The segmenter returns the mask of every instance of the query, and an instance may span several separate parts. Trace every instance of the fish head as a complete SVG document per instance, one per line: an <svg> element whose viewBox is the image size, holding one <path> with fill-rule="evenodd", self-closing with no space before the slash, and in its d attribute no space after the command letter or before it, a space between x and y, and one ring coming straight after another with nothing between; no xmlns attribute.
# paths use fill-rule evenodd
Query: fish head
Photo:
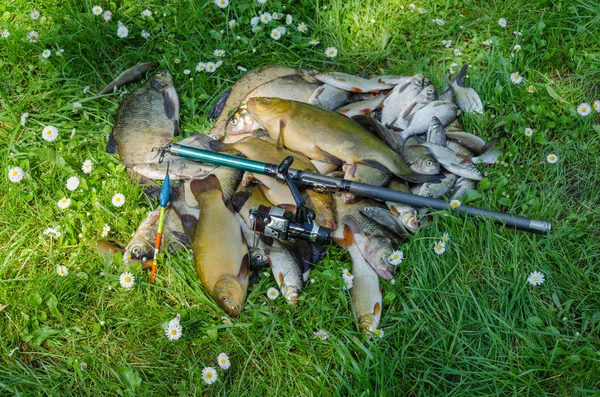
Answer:
<svg viewBox="0 0 600 397"><path fill-rule="evenodd" d="M282 294L290 305L296 306L298 301L298 297L300 293L300 289L296 286L292 285L282 285L281 290Z"/></svg>
<svg viewBox="0 0 600 397"><path fill-rule="evenodd" d="M412 83L417 86L420 87L424 87L425 79L424 75L420 74L417 74L412 77Z"/></svg>
<svg viewBox="0 0 600 397"><path fill-rule="evenodd" d="M378 320L373 313L368 313L360 316L358 320L361 332L368 338L371 338L377 329L378 324Z"/></svg>
<svg viewBox="0 0 600 397"><path fill-rule="evenodd" d="M237 109L227 121L225 128L225 131L230 135L234 135L246 133L253 131L255 125L255 121L246 108L241 107Z"/></svg>
<svg viewBox="0 0 600 397"><path fill-rule="evenodd" d="M155 74L149 81L151 88L157 91L163 91L166 89L174 86L172 75L166 69L162 69Z"/></svg>
<svg viewBox="0 0 600 397"><path fill-rule="evenodd" d="M137 235L128 245L125 250L124 256L128 261L145 262L154 258L154 248L148 239L140 238Z"/></svg>
<svg viewBox="0 0 600 397"><path fill-rule="evenodd" d="M404 228L410 232L415 233L420 225L419 221L417 219L417 213L416 209L408 206L404 206L396 204L390 203L388 205L390 210L395 216L399 218Z"/></svg>
<svg viewBox="0 0 600 397"><path fill-rule="evenodd" d="M232 317L236 317L241 313L246 293L238 281L232 277L222 277L215 285L213 294L219 306Z"/></svg>
<svg viewBox="0 0 600 397"><path fill-rule="evenodd" d="M270 262L269 257L262 248L255 248L250 250L250 260L253 266L251 267L256 268L260 268L270 266Z"/></svg>
<svg viewBox="0 0 600 397"><path fill-rule="evenodd" d="M388 259L393 253L392 243L390 239L386 237L375 235L367 237L367 241L364 247L365 259L382 278L389 279L393 277L392 270L393 272L393 266L389 263Z"/></svg>
<svg viewBox="0 0 600 397"><path fill-rule="evenodd" d="M421 156L409 167L417 173L427 175L436 175L440 173L440 164L436 161L434 157L430 155Z"/></svg>
<svg viewBox="0 0 600 397"><path fill-rule="evenodd" d="M332 197L328 192L324 194L314 194L310 195L310 199L313 205L316 217L316 222L320 225L329 229L334 230L337 228L335 217L334 205Z"/></svg>
<svg viewBox="0 0 600 397"><path fill-rule="evenodd" d="M423 91L424 99L428 101L432 101L435 100L436 94L436 90L435 86L431 85L428 85Z"/></svg>

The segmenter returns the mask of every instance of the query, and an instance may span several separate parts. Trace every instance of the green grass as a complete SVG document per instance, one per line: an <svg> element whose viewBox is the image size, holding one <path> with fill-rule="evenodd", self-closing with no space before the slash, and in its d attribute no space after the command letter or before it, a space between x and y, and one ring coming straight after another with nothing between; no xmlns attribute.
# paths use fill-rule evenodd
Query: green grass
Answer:
<svg viewBox="0 0 600 397"><path fill-rule="evenodd" d="M579 103L600 99L600 8L595 1L416 1L427 13L409 12L409 2L364 0L236 2L221 10L209 1L97 2L114 13L110 23L91 14L92 2L71 0L34 2L19 0L0 4L0 27L10 30L10 37L0 40L0 149L3 176L0 183L0 308L0 359L0 394L5 395L425 395L519 395L588 396L600 394L600 215L599 115L594 112L585 118L575 112ZM222 323L223 314L202 289L188 251L170 255L160 266L157 285L150 285L140 266L129 267L138 280L131 291L122 290L117 277L127 268L120 260L104 261L94 249L104 224L111 225L110 240L124 246L152 206L128 177L117 156L103 152L121 94L94 101L95 94L117 74L135 63L153 60L173 73L181 102L181 123L186 134L211 129L206 116L221 92L244 74L235 67L255 68L269 63L355 73L426 74L441 91L451 63L471 62L469 81L486 104L485 116L463 116L465 127L484 138L501 137L506 165L490 166L473 205L553 222L554 231L546 237L504 229L488 222L435 213L432 224L401 245L406 257L392 282L382 282L384 298L381 339L363 340L353 319L349 295L341 288L340 271L350 263L346 252L330 246L327 258L317 265L297 308L267 298L265 291L276 283L265 275L249 292L246 311L230 325ZM291 31L278 42L267 36L274 23L257 35L250 32L249 19L263 10L283 12L310 26L305 35ZM219 352L227 352L233 365L211 386L202 381L202 368L214 366ZM215 48L225 49L224 65L213 74L193 72L197 61L213 61ZM165 338L161 326L180 312L184 337L174 343ZM60 137L50 144L40 138L44 125L58 126ZM446 253L438 257L431 247L447 231L451 237ZM8 182L8 168L21 166L27 177L18 184ZM546 281L536 288L525 280L534 269L545 273ZM77 174L82 185L73 193L65 189L66 179ZM124 207L113 208L110 197L118 191L127 196ZM131 34L125 39L116 38L117 20L127 24ZM42 231L58 225L63 235L52 241ZM85 158L94 161L94 171L87 176L80 171ZM55 203L64 196L73 200L68 210L60 210ZM509 74L519 70L525 81L519 85L511 84ZM331 335L325 342L314 338L312 333L323 328ZM38 43L29 43L25 37L31 29L40 32ZM332 45L340 51L336 58L325 58L324 49ZM54 271L59 264L67 266L70 275L61 279ZM559 154L558 164L545 163L549 152ZM36 7L42 19L31 22L28 15ZM154 17L145 21L139 14L148 7ZM39 56L46 47L54 52L46 61ZM24 128L19 121L23 112L31 114ZM524 127L534 128L533 138L523 136ZM443 47L440 40L454 40L451 50ZM496 23L502 16L509 22L505 30ZM148 41L139 36L143 28L153 36ZM523 48L511 58L511 50L518 42ZM239 26L231 30L226 22L236 18ZM84 105L77 113L71 110L76 100ZM443 18L445 26L433 24L432 18ZM314 47L307 43L312 37L322 42ZM61 58L54 54L57 48L66 50ZM463 56L455 56L452 48L461 48ZM493 39L489 48L480 43Z"/></svg>

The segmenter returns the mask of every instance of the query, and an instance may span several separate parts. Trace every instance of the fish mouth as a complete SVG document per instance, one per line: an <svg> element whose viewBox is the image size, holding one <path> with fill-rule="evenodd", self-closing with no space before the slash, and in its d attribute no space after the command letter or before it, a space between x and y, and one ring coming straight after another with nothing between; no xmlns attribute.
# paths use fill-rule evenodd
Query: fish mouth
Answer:
<svg viewBox="0 0 600 397"><path fill-rule="evenodd" d="M328 220L324 222L324 227L325 227L332 230L332 231L337 229L337 225L336 221L332 219L333 220Z"/></svg>

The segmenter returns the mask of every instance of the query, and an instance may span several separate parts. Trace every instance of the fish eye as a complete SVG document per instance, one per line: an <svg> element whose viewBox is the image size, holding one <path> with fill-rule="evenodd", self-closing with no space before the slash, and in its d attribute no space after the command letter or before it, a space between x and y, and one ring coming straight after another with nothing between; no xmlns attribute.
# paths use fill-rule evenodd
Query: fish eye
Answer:
<svg viewBox="0 0 600 397"><path fill-rule="evenodd" d="M266 101L268 102L271 101L272 98L270 97L266 97L264 98L265 100Z"/></svg>
<svg viewBox="0 0 600 397"><path fill-rule="evenodd" d="M325 206L325 210L328 211L332 210L331 209L330 206Z"/></svg>
<svg viewBox="0 0 600 397"><path fill-rule="evenodd" d="M224 296L221 298L224 303L228 303L229 299L227 296Z"/></svg>
<svg viewBox="0 0 600 397"><path fill-rule="evenodd" d="M234 118L234 120L233 118L230 122L230 124L235 126L236 125L237 125L238 120Z"/></svg>
<svg viewBox="0 0 600 397"><path fill-rule="evenodd" d="M137 246L133 248L131 252L135 255L139 255L141 250L140 247Z"/></svg>
<svg viewBox="0 0 600 397"><path fill-rule="evenodd" d="M432 166L433 164L434 163L430 160L427 160L426 165L428 166Z"/></svg>

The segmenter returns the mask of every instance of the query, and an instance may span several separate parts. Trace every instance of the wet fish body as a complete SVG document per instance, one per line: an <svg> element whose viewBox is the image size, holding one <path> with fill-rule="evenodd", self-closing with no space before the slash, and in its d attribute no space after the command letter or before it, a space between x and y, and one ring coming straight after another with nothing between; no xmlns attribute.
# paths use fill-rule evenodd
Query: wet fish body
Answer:
<svg viewBox="0 0 600 397"><path fill-rule="evenodd" d="M372 99L355 102L344 106L337 109L336 112L337 112L351 118L352 117L360 114L367 115L376 109L383 101L385 97L385 94L380 94L380 95Z"/></svg>
<svg viewBox="0 0 600 397"><path fill-rule="evenodd" d="M419 74L399 84L394 87L383 102L383 106L381 116L381 122L386 126L390 126L410 103L416 98L423 89L424 85L424 76Z"/></svg>
<svg viewBox="0 0 600 397"><path fill-rule="evenodd" d="M417 145L413 146L405 146L403 150L404 159L410 164L410 168L415 172L428 175L436 175L440 173L440 167L439 163L427 148Z"/></svg>
<svg viewBox="0 0 600 397"><path fill-rule="evenodd" d="M401 222L405 229L410 232L415 233L419 227L419 223L417 220L417 212L415 208L405 204L386 201L385 203L390 212L400 219ZM411 190L406 184L393 179L387 187L394 190L409 194L412 194Z"/></svg>
<svg viewBox="0 0 600 397"><path fill-rule="evenodd" d="M157 65L153 62L144 63L138 64L130 68L123 72L104 88L100 93L102 95L114 92L117 89L123 86L137 81L141 79L145 74L149 70L155 67Z"/></svg>
<svg viewBox="0 0 600 397"><path fill-rule="evenodd" d="M335 110L346 104L350 101L351 93L347 91L336 88L326 84L324 84L318 88L317 88L307 103L329 110Z"/></svg>
<svg viewBox="0 0 600 397"><path fill-rule="evenodd" d="M377 186L383 186L389 182L390 178L390 174L384 171L362 164L353 164L351 165L344 165L343 169L345 172L344 179L351 181ZM351 203L360 199L360 197L348 192L343 192L342 197L346 203Z"/></svg>
<svg viewBox="0 0 600 397"><path fill-rule="evenodd" d="M459 176L474 180L479 180L483 179L483 175L481 173L470 161L458 156L455 152L447 148L427 142L425 142L420 145L427 147L441 165L449 171Z"/></svg>
<svg viewBox="0 0 600 397"><path fill-rule="evenodd" d="M456 105L450 102L442 101L433 101L428 103L423 107L414 113L409 115L405 120L408 124L408 127L401 132L402 139L405 140L411 136L424 133L428 131L432 117L436 116L444 127L456 119Z"/></svg>
<svg viewBox="0 0 600 397"><path fill-rule="evenodd" d="M303 272L295 256L283 245L278 240L273 240L273 244L268 251L268 255L270 262L273 275L282 294L288 303L292 305L297 305L298 297L304 286Z"/></svg>
<svg viewBox="0 0 600 397"><path fill-rule="evenodd" d="M387 84L373 81L349 74L338 72L334 72L330 73L319 73L315 75L316 79L324 83L337 88L351 92L357 93L372 92L377 92L393 88L393 84Z"/></svg>
<svg viewBox="0 0 600 397"><path fill-rule="evenodd" d="M472 88L464 85L464 78L466 75L469 65L465 64L456 76L456 78L449 82L449 84L454 94L455 101L460 109L468 113L474 113L483 114L483 104L477 92Z"/></svg>
<svg viewBox="0 0 600 397"><path fill-rule="evenodd" d="M237 135L241 134L250 133L262 129L262 126L255 120L252 117L247 111L245 107L239 107L232 115L227 121L225 128L227 135Z"/></svg>
<svg viewBox="0 0 600 397"><path fill-rule="evenodd" d="M440 181L436 183L425 183L419 186L415 186L413 189L413 193L420 196L432 198L436 199L441 197L447 194L453 188L455 184L458 179L458 176L453 174L447 173L449 174L445 174L445 178Z"/></svg>
<svg viewBox="0 0 600 397"><path fill-rule="evenodd" d="M473 181L466 178L460 177L455 184L455 185L450 193L449 199L452 200L456 199L462 201L469 191L475 190L475 185Z"/></svg>

